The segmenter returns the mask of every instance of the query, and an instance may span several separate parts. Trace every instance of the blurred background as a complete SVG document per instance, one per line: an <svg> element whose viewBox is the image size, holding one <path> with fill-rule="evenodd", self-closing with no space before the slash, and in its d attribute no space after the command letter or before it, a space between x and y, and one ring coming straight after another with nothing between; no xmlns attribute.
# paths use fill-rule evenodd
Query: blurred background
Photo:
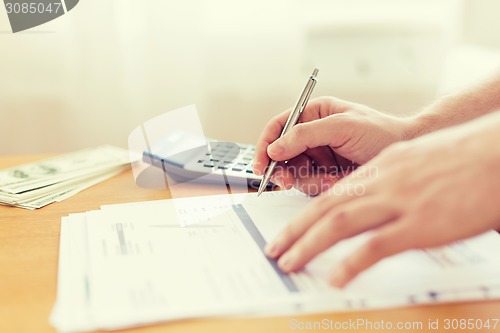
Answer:
<svg viewBox="0 0 500 333"><path fill-rule="evenodd" d="M0 155L56 152L60 153L101 144L110 144L126 147L128 134L144 121L168 111L190 104L196 104L205 134L216 139L254 143L264 125L272 116L293 105L314 66L320 68L319 81L313 96L330 95L366 104L388 113L405 114L417 111L439 96L454 91L497 69L500 64L500 0L284 0L264 1L196 0L176 1L154 0L82 0L71 12L51 22L24 32L12 34L6 12L0 8Z"/></svg>

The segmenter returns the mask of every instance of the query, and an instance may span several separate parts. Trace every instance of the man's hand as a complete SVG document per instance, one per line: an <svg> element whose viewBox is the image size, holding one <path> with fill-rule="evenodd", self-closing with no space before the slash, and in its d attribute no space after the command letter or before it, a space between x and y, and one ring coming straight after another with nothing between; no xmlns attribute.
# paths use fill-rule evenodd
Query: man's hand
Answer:
<svg viewBox="0 0 500 333"><path fill-rule="evenodd" d="M291 131L279 138L291 110L289 110L277 116L268 123L257 143L254 166L254 172L258 175L262 175L269 162L269 158L280 161L272 178L273 182L287 189L295 187L305 193L315 195L330 188L340 179L374 157L384 148L395 142L410 139L409 133L417 132L411 129L414 124L413 118L399 118L387 115L363 105L352 103L331 97L324 97L310 101L300 118L299 124L293 127Z"/></svg>
<svg viewBox="0 0 500 333"><path fill-rule="evenodd" d="M331 282L334 286L342 287L361 272L385 257L410 249L440 246L455 240L466 238L500 226L500 209L498 205L498 192L500 188L500 111L469 123L423 136L414 140L394 144L385 149L376 157L337 183L330 191L315 199L266 249L268 255L273 258L279 258L278 265L285 272L297 271L321 252L342 240L370 230L371 236L366 243L344 260L332 273ZM353 145L348 145L351 158L369 157L353 147L359 147L356 140ZM387 143L387 136L382 136L385 140L379 141L375 138L370 140L380 147ZM382 133L371 126L372 133ZM356 138L364 139L362 135Z"/></svg>

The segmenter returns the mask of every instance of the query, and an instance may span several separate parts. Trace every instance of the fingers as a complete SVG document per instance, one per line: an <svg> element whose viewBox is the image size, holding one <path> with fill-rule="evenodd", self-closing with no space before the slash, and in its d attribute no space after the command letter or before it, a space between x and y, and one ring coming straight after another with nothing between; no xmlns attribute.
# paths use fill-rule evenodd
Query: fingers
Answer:
<svg viewBox="0 0 500 333"><path fill-rule="evenodd" d="M324 119L323 119L312 122L298 124L290 129L285 135L278 139L268 146L267 151L270 158L279 161L288 160L302 153L310 148L312 148L329 145L330 137L329 133L331 124Z"/></svg>
<svg viewBox="0 0 500 333"><path fill-rule="evenodd" d="M304 265L320 253L342 240L357 235L391 221L398 216L395 209L385 203L378 198L367 197L360 200L354 200L328 212L322 216L320 220L309 228L281 257L278 262L279 266L283 271L288 272L296 271L302 269Z"/></svg>
<svg viewBox="0 0 500 333"><path fill-rule="evenodd" d="M338 168L337 161L335 154L330 147L322 146L324 147L317 147L309 150L304 153L314 162L315 170L322 173L328 173L330 174L339 172Z"/></svg>
<svg viewBox="0 0 500 333"><path fill-rule="evenodd" d="M327 153L321 160L320 166L316 160L305 154L301 154L285 163L279 163L272 178L272 182L287 190L294 187L306 194L312 195L316 195L329 189L340 179L337 175L336 171L334 158L329 158ZM333 173L329 172L333 166Z"/></svg>
<svg viewBox="0 0 500 333"><path fill-rule="evenodd" d="M340 179L340 178L335 175L326 174L320 173L315 173L297 178L294 176L290 170L283 170L277 177L278 180L272 182L287 190L291 189L293 187L304 193L308 195L315 196L332 188Z"/></svg>
<svg viewBox="0 0 500 333"><path fill-rule="evenodd" d="M273 142L280 136L286 122L291 111L291 108L275 117L267 124L259 138L256 145L256 149L254 159L254 165L253 170L256 175L263 175L267 166L269 162L269 157L267 151L268 146Z"/></svg>
<svg viewBox="0 0 500 333"><path fill-rule="evenodd" d="M285 230L267 247L267 253L270 257L274 258L278 257L284 253L318 221L322 220L324 215L331 211L334 216L327 217L325 221L332 221L333 230L336 224L342 224L344 220L352 221L347 230L356 226L358 222L362 226L357 230L367 230L363 225L363 221L372 222L371 227L377 225L377 221L381 223L390 218L393 211L387 203L385 199L381 202L373 201L368 199L360 200L363 197L369 197L371 192L367 189L373 181L363 170L367 166L363 166L346 178L335 178L330 175L325 175L322 177L328 177L336 183L342 182L334 186L332 185L329 192L324 194L307 206L305 210L285 228ZM322 185L329 180L319 177L309 177L301 179L302 184L309 185L316 180ZM322 227L327 229L325 235L331 235L326 225ZM281 169L281 177L287 176ZM350 201L355 201L352 205L347 205ZM314 243L314 238L309 240ZM370 218L374 220L364 220ZM332 244L338 240L333 240ZM285 184L286 188L290 185ZM356 233L350 232L351 235ZM372 214L370 210L374 210ZM349 236L341 236L345 238Z"/></svg>
<svg viewBox="0 0 500 333"><path fill-rule="evenodd" d="M298 124L290 129L291 130L275 141L267 147L267 152L270 158L279 161L288 160L310 149L323 146L338 147L344 145L350 138L345 136L346 131L352 129L347 129L339 124L339 119L338 115L332 115L325 118Z"/></svg>
<svg viewBox="0 0 500 333"><path fill-rule="evenodd" d="M331 284L336 287L342 288L360 273L384 258L404 251L416 247L415 239L417 239L409 229L406 222L399 220L379 228L370 239L351 255L345 259L335 270L330 280Z"/></svg>
<svg viewBox="0 0 500 333"><path fill-rule="evenodd" d="M288 225L276 238L273 242L269 243L266 252L272 258L277 258L285 252L317 222L335 206L339 206L353 199L353 196L343 195L345 196L334 197L328 194L325 194L313 200L298 217L291 221Z"/></svg>
<svg viewBox="0 0 500 333"><path fill-rule="evenodd" d="M254 161L254 174L261 175L264 173L269 161L268 151L267 150L269 145L279 138L289 116L291 108L275 117L267 124L257 142L256 147L256 151ZM352 104L332 97L324 98L317 98L310 101L301 115L300 120L301 123L307 123L315 121L319 119L327 117L331 114L345 112Z"/></svg>
<svg viewBox="0 0 500 333"><path fill-rule="evenodd" d="M312 203L307 206L305 210L284 229L272 242L268 243L265 250L267 255L271 258L276 258L280 256L319 219L331 208L330 201L328 196L323 196L318 198Z"/></svg>

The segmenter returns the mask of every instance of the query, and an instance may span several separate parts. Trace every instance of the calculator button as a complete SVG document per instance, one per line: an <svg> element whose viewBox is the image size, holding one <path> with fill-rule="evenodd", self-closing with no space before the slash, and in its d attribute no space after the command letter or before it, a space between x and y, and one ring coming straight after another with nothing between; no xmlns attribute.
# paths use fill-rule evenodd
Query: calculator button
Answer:
<svg viewBox="0 0 500 333"><path fill-rule="evenodd" d="M211 168L215 167L213 166L215 165L208 164L204 164L204 167Z"/></svg>
<svg viewBox="0 0 500 333"><path fill-rule="evenodd" d="M253 174L253 171L249 169L248 170L247 168L246 173Z"/></svg>
<svg viewBox="0 0 500 333"><path fill-rule="evenodd" d="M218 169L227 169L230 167L226 166L218 166Z"/></svg>
<svg viewBox="0 0 500 333"><path fill-rule="evenodd" d="M233 171L238 171L239 172L244 170L240 168L239 168L232 168Z"/></svg>

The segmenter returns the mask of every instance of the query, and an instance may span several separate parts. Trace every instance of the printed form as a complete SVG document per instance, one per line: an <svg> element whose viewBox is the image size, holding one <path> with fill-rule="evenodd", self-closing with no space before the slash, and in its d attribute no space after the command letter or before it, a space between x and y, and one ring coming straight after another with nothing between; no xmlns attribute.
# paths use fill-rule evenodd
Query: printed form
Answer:
<svg viewBox="0 0 500 333"><path fill-rule="evenodd" d="M364 234L341 242L312 261L302 272L287 275L280 271L275 262L264 255L264 247L311 199L295 192L264 193L259 199L253 194L226 195L199 197L105 206L101 210L67 216L62 220L58 296L51 321L61 331L79 331L91 329L110 329L191 317L231 315L272 315L301 313L315 311L340 311L377 308L459 300L498 298L500 294L500 236L493 231L473 238L436 249L410 251L385 259L362 274L342 290L328 286L327 277L338 262L366 240L369 234Z"/></svg>

